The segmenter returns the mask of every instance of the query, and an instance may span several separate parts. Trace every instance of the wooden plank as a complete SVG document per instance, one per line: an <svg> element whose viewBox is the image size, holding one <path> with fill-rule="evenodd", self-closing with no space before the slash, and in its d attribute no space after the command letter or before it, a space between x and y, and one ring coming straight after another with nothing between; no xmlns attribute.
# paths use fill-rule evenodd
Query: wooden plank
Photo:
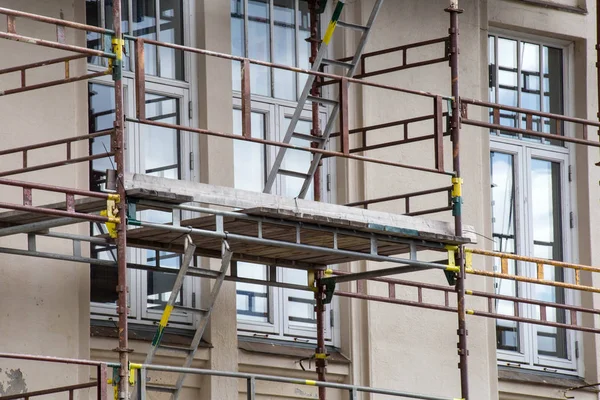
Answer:
<svg viewBox="0 0 600 400"><path fill-rule="evenodd" d="M454 234L454 226L449 223L422 218L362 209L300 199L286 198L269 194L252 192L231 188L186 181L181 181L136 174L126 174L125 185L129 195L140 195L140 191L146 193L164 193L169 195L188 196L198 203L244 209L246 213L253 215L262 215L289 220L320 223L328 226L349 227L371 232L386 233L395 236L417 238L455 244L471 241L476 243L476 236L472 234L473 228L466 225L463 238L457 238Z"/></svg>

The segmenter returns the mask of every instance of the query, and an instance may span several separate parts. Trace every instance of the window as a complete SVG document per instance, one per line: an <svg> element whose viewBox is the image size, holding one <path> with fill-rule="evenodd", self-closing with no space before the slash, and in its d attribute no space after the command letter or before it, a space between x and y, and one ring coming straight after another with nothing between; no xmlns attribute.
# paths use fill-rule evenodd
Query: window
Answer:
<svg viewBox="0 0 600 400"><path fill-rule="evenodd" d="M185 5L183 0L121 0L122 16L122 31L124 35L128 35L177 44L184 44L184 25L183 10ZM184 56L182 51L145 44L145 68L146 74L171 79L184 80ZM86 0L86 16L88 24L112 29L112 5L114 0ZM95 49L107 48L106 42L110 43L110 38L103 37L100 33L88 32L87 37L87 47ZM125 41L124 71L133 71L133 53L130 41ZM107 62L96 57L90 57L89 62L93 64L100 65Z"/></svg>
<svg viewBox="0 0 600 400"><path fill-rule="evenodd" d="M125 143L128 163L125 167L127 171L174 179L195 179L196 171L189 162L194 159L191 154L198 148L197 139L187 133L165 128L138 124L125 123ZM185 80L184 55L167 49L146 45L145 60L148 76L145 98L147 119L173 124L186 124L190 119L188 112L190 86ZM184 9L186 2L169 0L122 1L123 13L122 26L124 33L174 43L183 43ZM129 270L130 291L129 296L130 318L140 323L151 323L160 318L164 306L169 297L176 275L149 271ZM115 314L117 274L116 268L100 265L91 265L92 285L91 289L92 313L94 319L111 319ZM114 119L114 88L109 76L92 81L89 85L89 129L90 133L112 128ZM181 257L174 253L150 250L129 249L128 259L135 263L178 269ZM87 23L112 28L112 0L86 0ZM135 105L131 52L126 53L123 78L125 115L135 115ZM89 165L90 186L91 190L103 190L106 182L106 169L114 169L114 158L91 161ZM199 294L193 291L194 279L187 277L178 299L179 304L191 306L199 302ZM138 219L160 223L173 222L173 213L148 210L138 213ZM116 260L116 251L113 246L95 245L90 246L92 256L101 260ZM90 155L110 151L110 138L105 136L90 140ZM170 319L171 325L189 328L195 317L177 310ZM105 38L95 34L88 34L88 47L99 48ZM103 224L94 224L90 229L95 235L107 232ZM90 70L99 69L100 60L91 57L88 66Z"/></svg>
<svg viewBox="0 0 600 400"><path fill-rule="evenodd" d="M236 283L238 328L242 334L281 339L287 339L303 342L315 338L316 324L314 309L314 296L313 292L279 288L271 288L262 285L243 283ZM257 143L234 141L234 183L236 188L253 191L263 192L268 163L274 159L277 150L267 151L268 147ZM293 109L255 102L251 116L253 137L281 140L287 128L286 120L290 120ZM300 285L308 285L307 271L238 262L237 266L238 276L266 281L276 276L277 281ZM311 160L308 153L295 150L286 154L287 169L306 172ZM298 193L302 184L302 180L290 177L279 178L277 185L279 193ZM306 112L296 130L301 133L310 133L310 112ZM234 134L241 135L241 109L234 108ZM331 341L333 320L329 311L326 320L326 338ZM313 194L310 190L308 198Z"/></svg>
<svg viewBox="0 0 600 400"><path fill-rule="evenodd" d="M570 151L561 140L543 139L499 130L491 132L491 172L492 226L494 250L562 261L570 259L571 235L569 228L570 200L569 176ZM565 52L563 48L532 41L515 39L505 35L491 35L489 39L490 102L559 114L564 112L564 84ZM498 357L500 363L567 373L576 373L575 346L576 334L562 329L503 320L497 320L496 326ZM516 296L557 303L574 303L573 294L561 288L497 279L495 283L496 292L503 295ZM537 265L530 263L508 261L508 273L537 278ZM545 265L542 279L570 282L575 280L570 271ZM500 121L503 126L526 128L526 117L517 113L501 111ZM550 321L570 324L570 316L561 309L547 307L546 318ZM544 118L534 117L530 122L531 129L552 134L555 124ZM527 318L540 319L540 306L521 304L518 310L519 315ZM514 316L516 312L513 301L496 300L497 313ZM494 263L495 271L501 272L500 260Z"/></svg>
<svg viewBox="0 0 600 400"><path fill-rule="evenodd" d="M303 68L309 70L310 43L306 40L310 37L308 4L306 0L231 0L231 20L232 54L238 56ZM272 70L268 67L252 65L250 70L252 94L288 100L296 100L299 96L306 81L306 75L298 74L288 71L277 69ZM241 86L240 62L233 62L232 69L233 89L239 91Z"/></svg>
<svg viewBox="0 0 600 400"><path fill-rule="evenodd" d="M309 69L310 42L308 4L306 0L231 0L232 54L240 56ZM305 342L314 340L316 336L316 325L314 309L314 294L310 292L243 283L237 283L237 296L238 329L240 334ZM252 102L252 133L254 137L272 140L282 140L296 107L296 101L306 83L306 76L287 71L252 65L250 70ZM234 187L241 189L262 192L267 174L278 151L276 147L234 140ZM239 277L267 280L274 278L281 282L308 285L307 271L238 262L237 268ZM306 173L312 159L311 153L295 150L287 150L283 168L301 173ZM236 62L231 65L234 94L234 133L241 135L240 64ZM301 177L279 176L275 183L273 193L295 198L300 191L303 181ZM312 123L309 103L297 125L296 132L310 134ZM328 307L326 326L326 338L331 343L333 339L333 315ZM328 108L320 107L321 125L326 119ZM329 160L324 160L323 176L330 170ZM293 139L291 143L306 147L307 142ZM313 190L311 185L306 198L312 198ZM324 192L321 198L328 199L331 193Z"/></svg>

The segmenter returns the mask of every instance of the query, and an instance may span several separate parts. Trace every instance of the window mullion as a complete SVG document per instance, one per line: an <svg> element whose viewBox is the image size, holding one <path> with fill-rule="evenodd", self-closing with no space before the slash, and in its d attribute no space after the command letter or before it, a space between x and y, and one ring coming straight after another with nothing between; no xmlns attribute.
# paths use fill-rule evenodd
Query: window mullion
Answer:
<svg viewBox="0 0 600 400"><path fill-rule="evenodd" d="M155 0L155 20L156 40L161 42L160 33L160 0ZM156 46L156 76L160 77L161 75L160 49L160 46Z"/></svg>
<svg viewBox="0 0 600 400"><path fill-rule="evenodd" d="M129 34L133 35L133 0L128 0L128 20ZM126 41L126 43L128 43L130 51L129 52L129 70L132 71L135 64L135 51L131 51L132 43L131 41Z"/></svg>
<svg viewBox="0 0 600 400"><path fill-rule="evenodd" d="M248 47L248 35L249 27L248 4L249 0L243 0L244 6L243 4L244 12L244 22L243 26L244 32L244 57L248 57L249 52Z"/></svg>
<svg viewBox="0 0 600 400"><path fill-rule="evenodd" d="M524 191L527 197L526 207L524 207L525 236L522 241L524 254L533 255L533 234L532 230L533 224L533 213L531 175L527 172L531 171L531 159L532 155L531 149L525 147L523 150L523 160L521 170ZM527 358L532 366L537 363L539 358L537 351L537 326L532 324L524 324L526 331L526 340L529 342L528 349L530 353ZM529 283L524 283L526 298L533 299L533 284ZM533 263L526 263L525 276L532 277L536 276L534 269ZM527 306L527 318L534 318L534 305L529 304Z"/></svg>
<svg viewBox="0 0 600 400"><path fill-rule="evenodd" d="M294 5L294 27L295 61L295 66L299 66L300 53L300 49L299 36L300 38L299 29L299 21L301 17L300 13L299 4L299 0L295 0ZM300 95L300 74L295 72L296 89L295 98L298 99Z"/></svg>
<svg viewBox="0 0 600 400"><path fill-rule="evenodd" d="M517 72L517 107L521 108L521 89L522 81L521 72L522 74L521 65L522 60L521 53L521 49L522 41L518 39L516 48ZM521 129L521 113L516 113L517 121L517 128ZM523 134L518 134L519 139L523 139Z"/></svg>
<svg viewBox="0 0 600 400"><path fill-rule="evenodd" d="M495 97L496 103L500 104L499 79L500 73L499 69L499 65L498 36L494 36L494 53L495 67L494 65L496 75L495 80ZM494 133L498 136L500 136L500 130L496 129Z"/></svg>

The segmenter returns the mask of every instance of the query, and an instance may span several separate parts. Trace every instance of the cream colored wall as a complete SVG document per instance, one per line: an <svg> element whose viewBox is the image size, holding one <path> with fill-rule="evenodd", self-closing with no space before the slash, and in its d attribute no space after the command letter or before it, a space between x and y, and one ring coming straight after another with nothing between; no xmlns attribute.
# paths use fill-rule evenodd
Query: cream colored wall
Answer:
<svg viewBox="0 0 600 400"><path fill-rule="evenodd" d="M0 302L3 311L0 326L0 351L80 358L89 358L89 270L87 266L57 261L2 255L0 260ZM0 147L4 149L83 134L87 133L87 89L85 83L77 83L20 94L0 97ZM62 365L0 360L0 395L23 389L22 380L30 391L87 381L89 374L88 369ZM1 6L42 14L57 18L63 13L66 20L84 20L84 2L60 0L50 2L3 0ZM0 43L0 68L60 57L66 54L56 50L3 40ZM87 165L63 167L33 174L8 177L14 179L23 179L49 184L83 188L87 188ZM17 33L55 41L55 27L17 18ZM59 65L27 73L27 83L32 84L62 77L63 67ZM65 146L59 146L29 154L30 163L61 160L65 153ZM37 248L43 251L51 248L70 255L72 246L65 242L41 240ZM64 197L33 190L33 204L40 204L64 201ZM0 76L0 90L19 87L19 73ZM18 190L3 186L0 190L2 201L21 201L22 196ZM26 236L0 239L0 246L26 248ZM14 158L4 157L0 158L0 169L5 170L18 168L20 160L18 156ZM66 39L68 43L85 46L85 35L67 30ZM87 66L83 60L71 64L71 75L84 73ZM87 155L87 143L81 142L73 148L73 157ZM1 16L0 29L6 32L6 16Z"/></svg>
<svg viewBox="0 0 600 400"><path fill-rule="evenodd" d="M368 339L364 345L368 348L369 381L360 383L441 396L460 397L460 385L456 344L457 314L372 302L367 304ZM399 6L393 2L385 2L369 42L368 50L375 50L442 37L448 34L449 14L444 11L448 1L409 1ZM486 204L488 182L487 151L487 137L477 130L462 126L461 160L464 189L463 222L475 227L476 232L486 235L488 215ZM482 58L481 16L486 2L464 1L459 5L466 10L460 17L460 56L461 92L464 97L482 98L482 72L487 69ZM364 163L365 190L349 194L351 199L369 199L451 185L449 177ZM493 325L488 320L468 318L470 388L472 398L490 399L496 396L495 358ZM366 126L433 113L432 100L411 95L395 94L379 89L363 88L360 123ZM450 73L447 62L367 79L401 87L451 96ZM371 151L364 155L409 164L433 168L433 144L429 141L420 143ZM442 45L407 52L409 62L444 56ZM444 275L439 272L424 272L402 276L409 279L447 285ZM373 133L370 143L401 139L402 130L392 128ZM389 67L402 61L399 54L368 62L369 69ZM444 205L444 196L417 199L412 210ZM432 122L412 125L408 132L411 137L431 133ZM403 201L377 204L371 208L393 212L404 212ZM489 283L470 277L467 281L468 290L490 290ZM451 144L447 138L444 145L446 171L452 171ZM387 285L369 284L369 294L387 296ZM416 291L397 288L397 296L409 300L416 300ZM443 297L424 291L424 299L443 305ZM374 1L362 1L363 23ZM451 221L450 213L430 217ZM473 299L469 298L467 307L474 308ZM374 264L368 268L379 268L383 266ZM444 253L432 257L443 258Z"/></svg>

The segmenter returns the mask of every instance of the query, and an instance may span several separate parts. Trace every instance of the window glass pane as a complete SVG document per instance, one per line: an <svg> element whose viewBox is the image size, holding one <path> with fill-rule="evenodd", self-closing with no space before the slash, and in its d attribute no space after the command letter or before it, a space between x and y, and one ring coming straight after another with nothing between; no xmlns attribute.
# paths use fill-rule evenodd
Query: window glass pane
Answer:
<svg viewBox="0 0 600 400"><path fill-rule="evenodd" d="M160 272L146 271L146 277L147 281L146 285L147 291L147 309L161 309L168 301L172 291L176 278L176 274L168 274ZM146 265L157 266L174 269L179 269L180 265L180 256L176 253L153 250L145 250ZM172 212L163 212L155 210L147 210L140 213L140 219L147 222L159 223L164 224L172 222ZM183 287L176 297L176 304L184 304L182 299L184 291Z"/></svg>
<svg viewBox="0 0 600 400"><path fill-rule="evenodd" d="M151 126L141 126L141 154L143 158L144 172L149 175L174 179L180 179L179 136L177 130ZM179 120L179 103L177 99L161 95L146 93L146 115L148 119L166 123L177 124ZM147 271L147 308L159 308L167 302L177 275ZM175 253L151 250L146 250L146 265L158 266L178 269L180 265L180 256ZM146 221L157 223L172 223L172 213L153 210L143 211L141 218ZM182 291L177 296L178 303L182 304Z"/></svg>
<svg viewBox="0 0 600 400"><path fill-rule="evenodd" d="M541 93L540 70L540 46L536 44L521 42L520 47L521 77L520 85L521 95L521 99L520 106L523 108L541 111ZM530 129L537 131L541 131L540 118L536 116L532 116L532 120ZM521 129L527 129L526 115L521 115ZM540 143L540 139L535 137L526 137L526 139Z"/></svg>
<svg viewBox="0 0 600 400"><path fill-rule="evenodd" d="M156 27L156 13L155 0L132 0L133 28L133 36L157 40ZM157 75L157 53L156 46L147 44L144 45L145 61L145 72L150 75Z"/></svg>
<svg viewBox="0 0 600 400"><path fill-rule="evenodd" d="M160 41L175 44L183 44L183 33L182 0L160 0ZM184 60L182 51L159 46L160 58L160 76L173 79L184 80Z"/></svg>
<svg viewBox="0 0 600 400"><path fill-rule="evenodd" d="M496 102L496 86L495 81L496 71L495 48L495 36L488 36L488 53L489 71L490 75L489 80L489 94L488 94L490 102ZM493 122L493 120L490 113L490 122Z"/></svg>
<svg viewBox="0 0 600 400"><path fill-rule="evenodd" d="M299 29L299 35L297 39L298 53L299 51L298 60L298 67L304 69L310 69L309 59L310 53L310 43L306 40L310 38L310 21L308 5L308 1L299 1L299 13L298 17ZM298 98L305 85L308 75L304 74L299 74Z"/></svg>
<svg viewBox="0 0 600 400"><path fill-rule="evenodd" d="M489 35L488 40L490 85L489 92L489 100L500 104L562 115L564 111L563 96L563 50L525 41L520 41ZM531 116L530 129L541 132L564 134L564 124L551 119ZM502 111L499 124L524 129L528 128L527 117L523 114L519 116L515 112ZM524 135L523 139L534 142L564 146L563 141L545 139ZM500 136L517 137L514 133L506 132L500 132ZM490 109L490 121L493 122L493 113Z"/></svg>
<svg viewBox="0 0 600 400"><path fill-rule="evenodd" d="M248 57L254 59L270 62L271 60L270 42L271 38L270 33L270 22L269 5L268 0L248 0L248 37L253 39L248 41ZM270 68L256 65L251 65L251 92L259 95L271 96L271 73Z"/></svg>
<svg viewBox="0 0 600 400"><path fill-rule="evenodd" d="M113 122L115 118L114 88L112 86L90 83L88 86L89 106L88 104L89 120L89 132L92 133L113 128ZM105 184L106 170L115 168L113 156L90 161L90 189L99 191L104 190ZM111 149L110 135L95 138L90 141L90 155L109 153Z"/></svg>
<svg viewBox="0 0 600 400"><path fill-rule="evenodd" d="M114 103L114 90L111 86L89 83L88 88L89 132L92 133L112 128L115 116ZM99 303L116 303L117 297L116 288L118 279L116 267L96 265L92 264L90 269L91 283L91 301ZM90 190L97 191L104 190L106 179L106 169L114 169L114 157L91 160L89 167ZM90 249L91 257L103 260L116 261L116 246L104 245L97 245L91 244ZM90 155L106 153L110 151L110 136L103 136L90 140ZM90 223L90 234L95 235L108 233L103 223Z"/></svg>
<svg viewBox="0 0 600 400"><path fill-rule="evenodd" d="M232 55L243 57L245 57L244 22L244 0L231 0L231 26L232 48ZM236 61L232 61L232 84L233 90L241 90L241 77L240 62Z"/></svg>
<svg viewBox="0 0 600 400"><path fill-rule="evenodd" d="M308 291L284 289L287 312L288 324L296 327L305 328L316 329L315 311L314 310L315 304L314 294ZM285 283L300 285L308 285L307 271L296 269L289 269L285 268L283 274Z"/></svg>
<svg viewBox="0 0 600 400"><path fill-rule="evenodd" d="M534 252L533 256L557 260L563 260L562 247L561 194L560 163L537 159L531 159L531 187L533 210L533 238ZM538 348L538 354L564 358L568 357L567 350L566 331L558 328L537 326ZM565 296L564 289L543 285L532 285L534 298L538 300L560 303L565 303ZM541 279L557 281L564 281L564 269L548 266L544 266ZM546 309L546 317L549 321L567 323L564 310L550 308ZM534 309L536 319L540 318L541 310L537 305Z"/></svg>
<svg viewBox="0 0 600 400"><path fill-rule="evenodd" d="M101 17L101 4L100 0L86 0L85 7L86 5L86 24L98 27L103 27ZM103 48L102 41L102 35L95 32L87 32L86 35L87 47L91 49L95 49L99 50ZM102 65L100 57L94 56L88 57L88 62L94 64Z"/></svg>
<svg viewBox="0 0 600 400"><path fill-rule="evenodd" d="M294 0L274 0L274 30L273 45L274 49L273 62L291 66L296 65L295 28L295 17ZM278 69L274 69L274 97L290 100L296 100L296 88L294 72Z"/></svg>
<svg viewBox="0 0 600 400"><path fill-rule="evenodd" d="M282 164L282 168L290 171L307 174L308 172L312 158L311 152L288 149ZM305 179L297 177L284 176L283 179L285 191L283 196L292 197L298 197ZM312 127L312 121L299 120L296 126L295 132L305 134L309 134ZM308 141L292 137L291 144L302 147L307 147ZM314 197L313 188L314 184L312 182L305 198L311 201ZM282 132L286 132L291 119L286 117Z"/></svg>
<svg viewBox="0 0 600 400"><path fill-rule="evenodd" d="M516 253L515 211L514 156L510 154L491 152L491 161L492 203L492 221L494 245L494 250L509 253ZM497 320L496 326L497 342L497 349L520 351L520 337L519 324L513 321ZM518 296L518 285L513 280L495 279L494 284L496 293L509 296ZM496 310L500 314L515 316L514 303L506 300L496 300ZM508 262L508 274L517 274L515 262ZM494 259L494 272L502 272L500 259Z"/></svg>
<svg viewBox="0 0 600 400"><path fill-rule="evenodd" d="M262 192L265 178L265 146L261 144L235 140L234 145L234 188ZM268 286L237 282L236 287L237 314L239 319L257 322L269 322L270 313L269 308L269 291ZM266 280L268 276L268 268L263 265L242 262L237 262L238 276L253 279ZM251 113L252 137L265 138L265 114L255 112ZM233 109L233 132L238 135L242 135L242 115L241 110Z"/></svg>
<svg viewBox="0 0 600 400"><path fill-rule="evenodd" d="M563 114L564 110L563 105L563 53L561 49L544 46L543 50L544 54L543 58L544 62L543 68L544 72L543 86L544 94L544 111L557 114ZM544 119L544 132L553 133L557 133L556 121ZM544 139L545 143L549 143L555 145L564 145L562 141ZM564 124L560 124L560 133L564 135Z"/></svg>
<svg viewBox="0 0 600 400"><path fill-rule="evenodd" d="M238 282L236 285L236 299L238 319L250 321L269 322L269 292L267 286L261 285ZM244 278L264 280L268 280L268 271L267 266L242 262L239 262L237 266L238 268L238 276Z"/></svg>
<svg viewBox="0 0 600 400"><path fill-rule="evenodd" d="M141 125L141 155L143 158L144 172L150 175L174 179L179 179L180 170L179 166L180 162L179 151L179 136L177 130L154 126ZM165 96L146 93L146 116L150 120L173 124L177 124L179 120L179 103L177 99Z"/></svg>
<svg viewBox="0 0 600 400"><path fill-rule="evenodd" d="M258 192L262 192L265 181L265 146L261 144L238 140L234 140L234 187L236 188ZM252 137L264 139L265 135L265 114L253 112L251 116ZM242 115L241 110L234 109L233 113L234 129L234 134L242 135Z"/></svg>

